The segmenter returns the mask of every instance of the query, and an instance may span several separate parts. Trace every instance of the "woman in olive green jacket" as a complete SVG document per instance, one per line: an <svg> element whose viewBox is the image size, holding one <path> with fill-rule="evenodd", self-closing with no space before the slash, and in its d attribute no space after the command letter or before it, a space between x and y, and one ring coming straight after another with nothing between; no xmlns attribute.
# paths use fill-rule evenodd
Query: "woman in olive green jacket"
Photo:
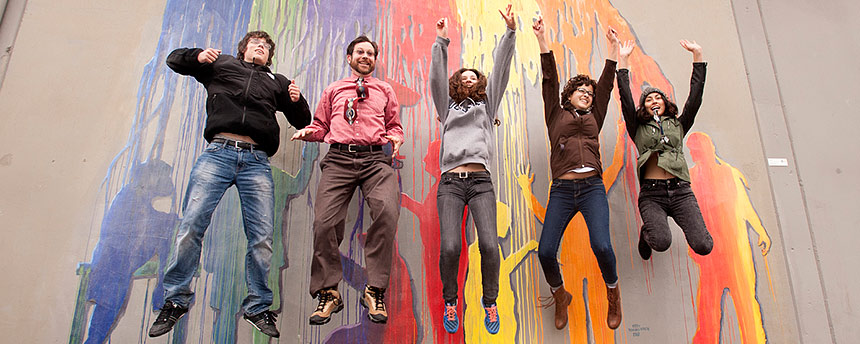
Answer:
<svg viewBox="0 0 860 344"><path fill-rule="evenodd" d="M634 105L629 82L628 59L634 48L632 41L625 42L619 49L619 69L616 74L622 110L628 133L636 145L639 155L637 162L637 172L640 183L639 208L643 224L640 233L638 248L641 257L646 260L650 258L652 250L665 251L670 247L672 237L666 217L671 216L683 231L689 245L696 254L707 255L713 249L713 240L706 227L695 196L690 186L690 177L683 150L683 139L692 126L702 100L707 64L703 59L702 48L694 41L680 40L681 46L693 54L693 69L689 94L682 113L678 115L678 107L660 89L648 87L641 92L638 109Z"/></svg>

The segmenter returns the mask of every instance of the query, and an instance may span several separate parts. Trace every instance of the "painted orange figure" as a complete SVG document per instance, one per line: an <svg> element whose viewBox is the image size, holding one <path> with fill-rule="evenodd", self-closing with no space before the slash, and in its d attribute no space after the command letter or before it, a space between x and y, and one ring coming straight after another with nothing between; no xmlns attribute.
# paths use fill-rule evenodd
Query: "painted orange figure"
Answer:
<svg viewBox="0 0 860 344"><path fill-rule="evenodd" d="M574 296L569 307L569 335L572 343L589 343L589 330L592 334L594 341L598 343L615 343L615 333L599 321L591 320L591 328L588 328L587 318L600 319L605 316L608 306L606 295L606 288L594 287L603 281L595 256L591 252L588 235L580 235L587 231L585 222L581 214L577 214L568 224L566 232L578 234L564 236L558 260L562 263L561 271L565 281L571 281L570 285ZM616 124L617 128L616 141L611 164L606 167L602 176L605 187L608 191L616 182L624 165L625 137L622 128L624 123L619 120ZM546 209L537 198L532 191L534 176L530 171L530 166L526 165L524 170L519 172L517 180L527 205L539 222L543 223L546 213Z"/></svg>
<svg viewBox="0 0 860 344"><path fill-rule="evenodd" d="M742 343L766 343L766 337L762 322L761 308L756 297L756 276L748 228L752 228L757 234L762 256L766 256L771 246L771 241L749 199L746 179L741 172L718 157L711 139L707 134L696 132L690 134L687 144L695 165L690 171L693 189L699 200L704 220L714 239L713 251L705 256L694 254L691 250L689 255L699 266L699 283L697 297L697 315L698 327L692 343L718 343L720 339L721 310L726 288L732 300L740 329Z"/></svg>

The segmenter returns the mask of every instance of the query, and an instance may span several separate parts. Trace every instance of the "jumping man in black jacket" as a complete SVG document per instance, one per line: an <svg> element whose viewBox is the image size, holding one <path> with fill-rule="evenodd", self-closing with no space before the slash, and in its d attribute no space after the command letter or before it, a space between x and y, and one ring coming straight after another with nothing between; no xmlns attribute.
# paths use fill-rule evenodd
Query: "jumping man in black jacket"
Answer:
<svg viewBox="0 0 860 344"><path fill-rule="evenodd" d="M207 118L203 136L209 143L192 168L183 209L183 217L178 230L174 255L164 275L165 303L149 332L149 336L154 337L166 334L187 311L194 294L190 287L191 280L199 265L202 240L214 210L227 188L235 184L240 197L245 233L248 242L246 260L246 279L248 294L243 303L244 318L256 328L269 336L278 337L275 315L269 309L273 301L273 294L266 284L272 252L274 209L274 188L269 159L278 149L280 129L275 116L275 111L281 111L292 125L300 129L309 124L312 119L308 104L297 86L281 74L273 74L270 70L274 42L265 31L248 32L239 43L237 57L222 55L219 49L182 48L173 51L167 58L167 65L179 74L192 76L204 85L208 94L206 104Z"/></svg>

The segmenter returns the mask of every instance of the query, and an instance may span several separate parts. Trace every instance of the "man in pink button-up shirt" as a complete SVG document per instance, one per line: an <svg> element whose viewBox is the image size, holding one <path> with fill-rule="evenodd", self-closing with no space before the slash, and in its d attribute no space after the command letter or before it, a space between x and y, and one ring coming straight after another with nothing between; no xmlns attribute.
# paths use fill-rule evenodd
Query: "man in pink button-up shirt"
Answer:
<svg viewBox="0 0 860 344"><path fill-rule="evenodd" d="M391 85L372 76L378 52L377 44L363 35L349 43L346 57L351 69L351 76L332 83L325 89L316 110L312 124L296 132L292 140L323 141L331 145L329 151L320 163L321 173L314 210L314 252L311 269L310 294L320 300L318 306L309 319L311 325L321 325L330 321L331 315L343 309L343 303L337 288L343 274L339 246L343 239L348 205L356 187L360 187L370 210L372 222L366 231L365 254L367 283L359 303L368 308L368 316L373 322L386 323L388 317L384 302L384 293L388 285L397 225L400 209L397 175L392 167L392 158L396 156L403 141L403 132L399 116L399 105ZM394 156L384 154L382 147L391 141Z"/></svg>

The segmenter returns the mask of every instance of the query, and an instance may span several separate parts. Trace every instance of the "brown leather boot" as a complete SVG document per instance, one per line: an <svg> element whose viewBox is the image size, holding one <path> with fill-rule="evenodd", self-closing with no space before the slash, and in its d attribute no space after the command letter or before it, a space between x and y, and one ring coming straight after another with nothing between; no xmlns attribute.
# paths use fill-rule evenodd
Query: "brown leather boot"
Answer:
<svg viewBox="0 0 860 344"><path fill-rule="evenodd" d="M564 286L562 286L553 293L553 297L556 308L555 309L555 325L557 329L561 330L567 325L568 321L568 307L572 300L572 295L565 290Z"/></svg>
<svg viewBox="0 0 860 344"><path fill-rule="evenodd" d="M614 288L607 288L608 308L607 320L607 324L609 328L614 330L619 327L622 319L621 301L620 294L620 290L618 286Z"/></svg>

